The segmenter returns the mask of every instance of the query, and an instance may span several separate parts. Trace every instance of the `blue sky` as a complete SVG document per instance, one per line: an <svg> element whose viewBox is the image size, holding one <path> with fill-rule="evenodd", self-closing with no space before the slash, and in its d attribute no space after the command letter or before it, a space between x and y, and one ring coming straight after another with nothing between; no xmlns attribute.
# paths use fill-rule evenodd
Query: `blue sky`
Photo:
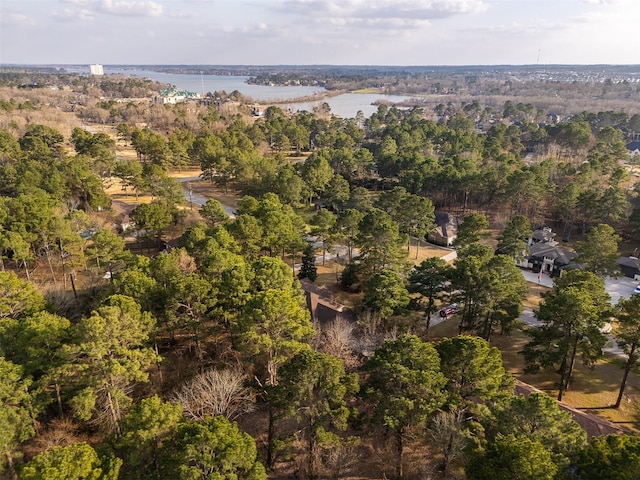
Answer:
<svg viewBox="0 0 640 480"><path fill-rule="evenodd" d="M528 64L640 64L640 35L637 30L640 19L640 0L212 0L0 0L0 63L43 64L261 64L409 65Z"/></svg>

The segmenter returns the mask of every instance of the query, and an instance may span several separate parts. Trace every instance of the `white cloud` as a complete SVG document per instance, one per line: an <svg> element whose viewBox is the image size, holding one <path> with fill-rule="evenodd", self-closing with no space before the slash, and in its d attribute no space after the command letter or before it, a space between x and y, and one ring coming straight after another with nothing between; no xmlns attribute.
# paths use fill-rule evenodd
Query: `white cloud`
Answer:
<svg viewBox="0 0 640 480"><path fill-rule="evenodd" d="M228 25L211 25L206 29L199 32L198 36L209 38L224 37L228 39L249 39L257 37L268 39L280 38L281 36L286 35L286 31L263 22L260 22L249 25L236 26Z"/></svg>
<svg viewBox="0 0 640 480"><path fill-rule="evenodd" d="M92 2L91 0L60 0L62 4L63 3L74 5L80 7L87 7L91 6Z"/></svg>
<svg viewBox="0 0 640 480"><path fill-rule="evenodd" d="M457 15L482 12L487 8L487 4L482 0L347 0L343 1L333 0L287 0L274 7L278 11L285 13L294 13L311 18L344 18L365 20L378 19L431 20L446 18Z"/></svg>
<svg viewBox="0 0 640 480"><path fill-rule="evenodd" d="M65 8L62 12L53 12L52 17L56 20L64 22L68 22L80 20L83 21L91 21L95 19L95 15L94 12L84 8L74 10L74 9Z"/></svg>
<svg viewBox="0 0 640 480"><path fill-rule="evenodd" d="M431 21L426 19L396 18L341 18L333 17L328 20L331 24L349 27L358 27L385 30L402 30L418 28L422 28L430 25Z"/></svg>
<svg viewBox="0 0 640 480"><path fill-rule="evenodd" d="M605 13L595 12L586 12L572 18L572 24L578 25L583 24L593 24L597 25L616 17L609 15Z"/></svg>
<svg viewBox="0 0 640 480"><path fill-rule="evenodd" d="M54 12L53 16L59 20L92 20L99 14L115 16L142 17L160 17L164 12L164 6L152 0L139 1L115 0L62 0L62 2L72 6L72 8L66 8L61 12Z"/></svg>
<svg viewBox="0 0 640 480"><path fill-rule="evenodd" d="M31 27L35 26L36 24L35 20L27 15L16 13L10 13L2 16L1 23L8 26Z"/></svg>
<svg viewBox="0 0 640 480"><path fill-rule="evenodd" d="M623 3L621 0L579 0L581 4L582 3L590 5L613 5Z"/></svg>
<svg viewBox="0 0 640 480"><path fill-rule="evenodd" d="M629 39L634 38L637 20L640 16L640 0L243 0L0 0L2 7L0 35L4 60L37 62L54 52L63 64L101 59L100 63L286 63L457 64L532 63L542 53L543 62L638 63L638 49ZM42 38L47 39L48 50L42 52ZM38 35L32 33L37 23Z"/></svg>
<svg viewBox="0 0 640 480"><path fill-rule="evenodd" d="M126 1L102 0L98 2L97 7L100 12L118 16L156 17L161 16L164 12L164 6L154 1Z"/></svg>
<svg viewBox="0 0 640 480"><path fill-rule="evenodd" d="M546 19L534 19L528 22L512 21L512 22L481 27L469 28L468 31L483 34L498 34L507 38L510 36L516 37L527 36L536 36L560 31L570 27L571 23L559 21L553 21Z"/></svg>

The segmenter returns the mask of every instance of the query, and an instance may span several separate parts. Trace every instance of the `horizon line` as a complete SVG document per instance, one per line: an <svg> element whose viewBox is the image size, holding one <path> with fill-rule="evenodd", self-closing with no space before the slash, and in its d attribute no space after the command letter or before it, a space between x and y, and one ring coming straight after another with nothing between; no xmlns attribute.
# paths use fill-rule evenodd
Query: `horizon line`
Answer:
<svg viewBox="0 0 640 480"><path fill-rule="evenodd" d="M381 64L296 64L292 63L266 64L253 64L249 63L229 64L174 63L102 63L103 66L120 67L146 66L150 67L155 66L194 67L200 66L207 67L334 67L338 67L411 68L438 67L438 68L457 67L557 67L579 66L588 67L640 67L640 63L539 63L525 63L519 64L515 63L477 64L407 64L403 65ZM0 62L0 68L4 67L21 66L41 67L48 66L82 66L96 64L96 62L91 63L85 62L59 63L8 63Z"/></svg>

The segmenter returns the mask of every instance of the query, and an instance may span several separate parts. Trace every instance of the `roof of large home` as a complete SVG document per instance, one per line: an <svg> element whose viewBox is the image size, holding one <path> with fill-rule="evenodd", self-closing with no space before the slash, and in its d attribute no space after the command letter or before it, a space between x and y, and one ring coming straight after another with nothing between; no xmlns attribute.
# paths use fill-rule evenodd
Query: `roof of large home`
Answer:
<svg viewBox="0 0 640 480"><path fill-rule="evenodd" d="M440 226L445 224L454 223L458 224L458 219L454 216L449 213L444 211L440 211L436 210L434 213L435 217L435 223Z"/></svg>
<svg viewBox="0 0 640 480"><path fill-rule="evenodd" d="M619 257L618 262L619 265L623 266L636 267L636 269L639 265L638 262L638 258L634 257Z"/></svg>
<svg viewBox="0 0 640 480"><path fill-rule="evenodd" d="M529 252L530 256L543 257L550 258L559 263L567 265L578 256L577 253L562 249L555 245L552 245L548 243L535 243L529 247Z"/></svg>
<svg viewBox="0 0 640 480"><path fill-rule="evenodd" d="M356 322L355 314L348 308L334 300L330 290L324 286L318 286L305 278L300 280L301 286L307 296L308 302L308 306L314 318L322 324L328 323L342 316L345 320ZM317 301L311 302L310 295L315 295Z"/></svg>
<svg viewBox="0 0 640 480"><path fill-rule="evenodd" d="M450 237L454 237L457 233L457 229L460 223L458 217L454 216L447 212L441 211L435 211L435 223L437 227L438 233L445 238Z"/></svg>
<svg viewBox="0 0 640 480"><path fill-rule="evenodd" d="M544 228L542 229L538 229L534 231L531 238L538 241L547 242L553 239L556 235L555 231L554 233L550 228Z"/></svg>

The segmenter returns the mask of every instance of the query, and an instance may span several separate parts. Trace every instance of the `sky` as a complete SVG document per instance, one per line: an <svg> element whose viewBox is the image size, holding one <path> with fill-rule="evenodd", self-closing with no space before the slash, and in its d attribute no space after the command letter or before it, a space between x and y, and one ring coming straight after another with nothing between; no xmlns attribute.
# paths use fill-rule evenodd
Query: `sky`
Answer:
<svg viewBox="0 0 640 480"><path fill-rule="evenodd" d="M0 64L83 64L128 65L176 64L229 65L421 65L640 64L640 36L637 30L640 19L640 1L636 0L49 0L0 0Z"/></svg>

